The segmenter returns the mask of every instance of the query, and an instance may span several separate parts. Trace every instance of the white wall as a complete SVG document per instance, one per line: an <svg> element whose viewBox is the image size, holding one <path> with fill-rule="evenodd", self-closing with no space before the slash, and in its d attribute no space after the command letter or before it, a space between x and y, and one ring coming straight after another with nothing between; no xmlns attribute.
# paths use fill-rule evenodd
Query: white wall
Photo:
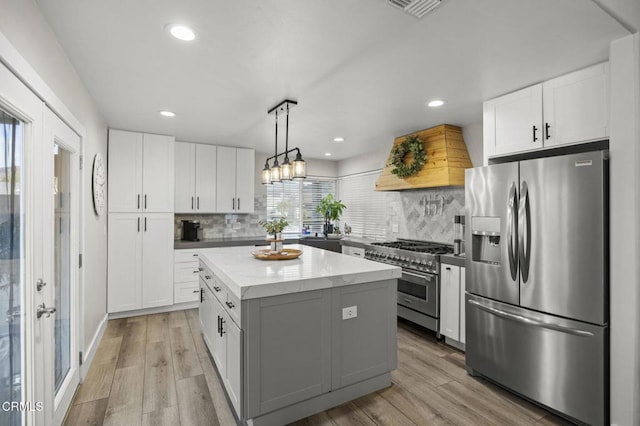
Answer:
<svg viewBox="0 0 640 426"><path fill-rule="evenodd" d="M611 386L611 423L620 426L640 425L640 311L640 274L639 270L640 248L640 82L640 37L637 33L611 43L610 55L611 87L610 184L610 215L611 269L610 278Z"/></svg>
<svg viewBox="0 0 640 426"><path fill-rule="evenodd" d="M593 1L624 26L632 33L640 31L640 1L636 0L595 0Z"/></svg>
<svg viewBox="0 0 640 426"><path fill-rule="evenodd" d="M83 191L81 209L84 217L81 229L84 246L83 252L85 281L81 283L82 301L84 316L82 320L84 332L82 346L85 353L106 313L106 284L107 262L106 215L98 219L93 212L90 179L92 159L98 151L106 158L107 150L107 125L97 110L91 98L36 4L33 0L0 0L0 31L17 50L81 124L84 128L83 151L85 166L82 172Z"/></svg>

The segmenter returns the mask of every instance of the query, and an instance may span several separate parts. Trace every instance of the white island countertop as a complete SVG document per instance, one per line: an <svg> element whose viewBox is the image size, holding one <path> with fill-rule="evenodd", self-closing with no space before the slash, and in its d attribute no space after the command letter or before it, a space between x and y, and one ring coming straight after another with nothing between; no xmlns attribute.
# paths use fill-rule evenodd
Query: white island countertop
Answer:
<svg viewBox="0 0 640 426"><path fill-rule="evenodd" d="M302 255L296 259L286 260L260 260L253 257L251 252L265 247L249 247L245 246L202 249L199 257L211 271L221 279L240 300L259 298L364 283L401 277L401 268L303 245L292 244L284 247L302 250Z"/></svg>

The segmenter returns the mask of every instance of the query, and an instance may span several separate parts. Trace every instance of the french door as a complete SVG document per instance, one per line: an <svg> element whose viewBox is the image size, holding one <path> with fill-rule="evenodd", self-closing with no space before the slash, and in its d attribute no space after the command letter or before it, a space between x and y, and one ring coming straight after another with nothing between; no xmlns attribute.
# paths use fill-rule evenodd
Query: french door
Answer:
<svg viewBox="0 0 640 426"><path fill-rule="evenodd" d="M47 425L60 424L79 381L78 338L78 305L79 179L79 137L59 119L22 83L4 65L0 64L0 425L17 426L26 424Z"/></svg>
<svg viewBox="0 0 640 426"><path fill-rule="evenodd" d="M40 326L43 339L35 343L36 373L41 370L43 380L44 424L60 424L79 383L78 337L78 275L79 173L79 160L80 138L48 108L44 111L43 154L43 178L44 184L43 215L44 279L45 286L40 288L41 300L36 307L36 326Z"/></svg>

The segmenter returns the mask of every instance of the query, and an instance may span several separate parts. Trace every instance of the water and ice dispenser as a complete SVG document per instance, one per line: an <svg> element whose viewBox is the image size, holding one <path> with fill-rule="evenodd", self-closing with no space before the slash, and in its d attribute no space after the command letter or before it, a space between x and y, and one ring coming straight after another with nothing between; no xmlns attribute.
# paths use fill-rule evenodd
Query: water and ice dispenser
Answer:
<svg viewBox="0 0 640 426"><path fill-rule="evenodd" d="M471 256L473 261L496 265L500 265L501 261L501 248L500 250L501 238L500 232L501 226L501 220L499 217L473 216L471 219L471 235L472 251Z"/></svg>

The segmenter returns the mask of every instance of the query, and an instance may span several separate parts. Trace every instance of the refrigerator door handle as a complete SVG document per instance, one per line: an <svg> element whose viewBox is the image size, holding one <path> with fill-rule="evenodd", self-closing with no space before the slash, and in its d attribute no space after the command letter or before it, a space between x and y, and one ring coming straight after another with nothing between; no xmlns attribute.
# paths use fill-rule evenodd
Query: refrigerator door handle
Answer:
<svg viewBox="0 0 640 426"><path fill-rule="evenodd" d="M531 245L531 223L530 204L528 190L528 186L526 181L522 181L521 185L518 215L518 226L519 230L518 235L519 238L518 249L520 269L523 283L527 283L529 276Z"/></svg>
<svg viewBox="0 0 640 426"><path fill-rule="evenodd" d="M480 302L473 300L468 300L468 303L477 307L489 313L503 318L534 326L583 337L593 337L594 333L587 331L561 325L539 321L525 316L511 313L485 305Z"/></svg>
<svg viewBox="0 0 640 426"><path fill-rule="evenodd" d="M515 281L517 279L518 267L517 259L518 249L518 224L517 209L518 205L517 192L517 187L514 181L509 189L507 219L507 244L508 258L511 278Z"/></svg>

